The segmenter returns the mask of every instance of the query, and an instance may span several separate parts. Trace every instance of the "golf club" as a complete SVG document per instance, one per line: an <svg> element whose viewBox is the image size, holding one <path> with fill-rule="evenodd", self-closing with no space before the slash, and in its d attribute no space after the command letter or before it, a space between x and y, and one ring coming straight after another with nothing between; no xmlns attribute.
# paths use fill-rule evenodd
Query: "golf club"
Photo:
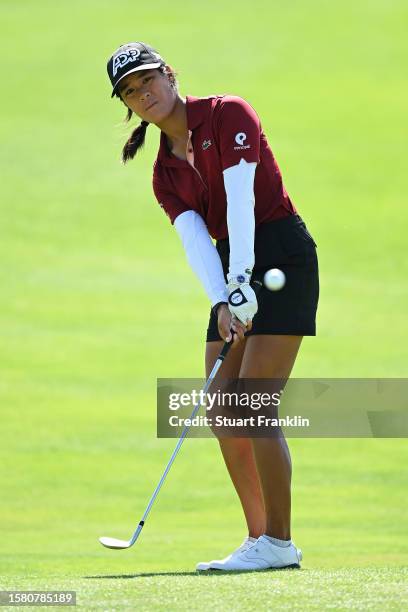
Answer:
<svg viewBox="0 0 408 612"><path fill-rule="evenodd" d="M153 504L159 492L189 430L191 426L186 424L163 474L133 535L129 540L124 540L108 537L100 537L99 540L102 545L108 548L115 549L126 549L131 547L136 541L139 536L142 529ZM218 356L214 366L209 376L203 389L203 394L205 395L223 362L232 344L232 339L230 342L226 342ZM256 280L252 283L255 294L258 294L263 285L261 281ZM195 417L199 410L200 406L200 401L195 406L190 418L191 420Z"/></svg>

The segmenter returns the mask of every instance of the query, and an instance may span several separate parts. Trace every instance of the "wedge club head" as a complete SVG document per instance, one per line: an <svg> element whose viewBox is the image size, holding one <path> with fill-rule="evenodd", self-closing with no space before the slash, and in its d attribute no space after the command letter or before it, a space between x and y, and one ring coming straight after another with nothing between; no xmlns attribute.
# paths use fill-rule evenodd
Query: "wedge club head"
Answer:
<svg viewBox="0 0 408 612"><path fill-rule="evenodd" d="M131 540L129 541L121 540L109 537L100 537L99 540L102 545L108 548L113 549L125 549L130 547L131 545Z"/></svg>

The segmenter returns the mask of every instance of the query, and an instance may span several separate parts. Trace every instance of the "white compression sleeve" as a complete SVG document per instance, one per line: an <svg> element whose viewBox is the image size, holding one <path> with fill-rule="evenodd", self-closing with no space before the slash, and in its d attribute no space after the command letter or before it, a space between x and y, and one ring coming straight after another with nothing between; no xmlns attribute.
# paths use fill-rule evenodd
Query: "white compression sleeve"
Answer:
<svg viewBox="0 0 408 612"><path fill-rule="evenodd" d="M255 227L254 208L255 204L254 187L254 179L257 162L247 162L242 158L239 164L224 170L224 182L227 199L227 221L230 247L229 274L234 276L245 273L246 269L252 271L255 262L254 251L254 239Z"/></svg>
<svg viewBox="0 0 408 612"><path fill-rule="evenodd" d="M221 262L219 255L210 237L206 226L201 216L194 211L190 210L182 213L175 219L174 225L182 241L189 264L203 285L210 300L212 306L222 301L228 302L228 295Z"/></svg>

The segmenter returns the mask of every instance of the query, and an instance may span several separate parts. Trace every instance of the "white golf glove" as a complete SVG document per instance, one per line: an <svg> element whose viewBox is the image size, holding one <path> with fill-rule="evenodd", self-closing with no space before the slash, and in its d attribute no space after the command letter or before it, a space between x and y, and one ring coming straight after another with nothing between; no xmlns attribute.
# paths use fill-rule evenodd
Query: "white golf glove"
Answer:
<svg viewBox="0 0 408 612"><path fill-rule="evenodd" d="M247 324L247 322L252 320L258 309L258 305L256 295L249 283L251 277L247 274L233 275L228 274L227 278L228 282L227 286L229 295L228 302L229 309L232 314L239 319L242 323Z"/></svg>

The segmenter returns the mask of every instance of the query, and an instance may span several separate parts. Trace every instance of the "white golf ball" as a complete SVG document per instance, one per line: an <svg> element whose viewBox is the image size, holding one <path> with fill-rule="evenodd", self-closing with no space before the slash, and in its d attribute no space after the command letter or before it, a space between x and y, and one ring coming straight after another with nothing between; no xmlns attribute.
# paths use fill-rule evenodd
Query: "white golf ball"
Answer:
<svg viewBox="0 0 408 612"><path fill-rule="evenodd" d="M267 289L274 291L280 290L285 285L286 279L285 274L279 269L275 268L267 271L264 276L264 284Z"/></svg>

